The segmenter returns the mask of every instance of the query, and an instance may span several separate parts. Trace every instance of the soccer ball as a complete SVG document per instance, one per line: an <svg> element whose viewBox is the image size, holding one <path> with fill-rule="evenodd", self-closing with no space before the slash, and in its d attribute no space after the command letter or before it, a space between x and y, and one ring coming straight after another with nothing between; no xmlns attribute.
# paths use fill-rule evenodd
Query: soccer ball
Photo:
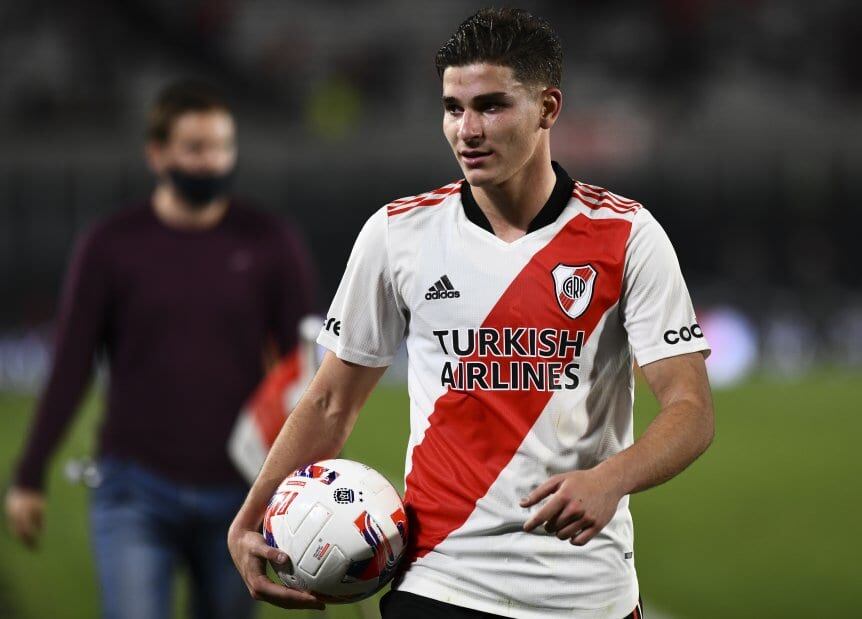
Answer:
<svg viewBox="0 0 862 619"><path fill-rule="evenodd" d="M340 603L354 602L373 595L391 579L405 549L407 537L407 521L400 495L383 476L368 466L346 459L330 459L297 469L281 483L269 503L263 519L263 534L268 544L285 552L290 558L285 566L272 566L283 583L289 587L314 593L327 602Z"/></svg>

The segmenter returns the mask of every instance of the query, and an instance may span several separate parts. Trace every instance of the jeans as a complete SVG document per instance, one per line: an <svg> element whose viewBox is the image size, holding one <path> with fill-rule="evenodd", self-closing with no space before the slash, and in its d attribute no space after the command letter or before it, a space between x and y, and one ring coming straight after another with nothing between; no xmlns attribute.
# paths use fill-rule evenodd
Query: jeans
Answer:
<svg viewBox="0 0 862 619"><path fill-rule="evenodd" d="M180 485L132 462L104 457L99 464L103 482L91 494L91 518L92 538L100 583L103 617L107 619L166 619L172 616L173 585L177 567L187 567L191 591L191 616L197 619L240 619L252 617L253 602L227 551L226 538L229 525L244 499L246 488L241 486L203 487Z"/></svg>

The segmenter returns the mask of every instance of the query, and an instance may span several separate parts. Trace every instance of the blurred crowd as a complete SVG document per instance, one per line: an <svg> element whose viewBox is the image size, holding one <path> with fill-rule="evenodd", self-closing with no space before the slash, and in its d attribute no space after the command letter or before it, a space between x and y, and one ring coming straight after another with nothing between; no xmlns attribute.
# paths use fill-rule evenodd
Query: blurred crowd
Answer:
<svg viewBox="0 0 862 619"><path fill-rule="evenodd" d="M217 82L230 93L238 111L242 149L238 185L244 195L294 220L304 231L321 272L320 308L330 299L358 228L372 210L400 195L438 186L459 176L440 134L439 85L432 58L451 25L483 2L330 1L313 3L256 0L11 2L0 2L0 329L0 387L38 382L62 274L74 236L93 219L143 194L150 182L141 160L141 118L155 91L172 77L195 75ZM549 19L559 31L567 54L564 75L565 108L555 136L554 150L574 176L640 200L657 215L673 239L698 304L737 316L759 364L792 374L822 363L862 366L862 276L856 266L856 231L862 223L862 132L861 5L847 0L659 0L652 2L580 0L517 3Z"/></svg>
<svg viewBox="0 0 862 619"><path fill-rule="evenodd" d="M4 77L0 97L0 126L24 140L43 127L69 133L86 128L103 135L130 125L168 75L204 73L232 89L239 101L277 118L277 128L297 126L330 135L390 121L396 108L400 124L425 123L424 113L436 110L436 98L424 96L434 88L432 58L447 25L470 12L472 3L449 0L424 3L332 0L314 4L273 0L215 0L98 2L36 0L26 3L0 3L0 68ZM661 133L664 139L692 134L689 123L720 124L726 120L745 128L755 128L762 119L806 121L799 131L840 126L858 116L854 104L862 89L858 60L862 9L854 2L831 0L814 3L797 0L657 0L652 2L577 0L565 3L523 2L558 26L567 53L565 79L578 118L590 110L612 123L619 117L630 117L622 131L640 130L631 139ZM342 107L340 122L316 124L320 99L324 105ZM625 155L626 144L606 145L611 160ZM595 140L609 140L599 125L591 124ZM589 154L590 144L572 144L573 151Z"/></svg>

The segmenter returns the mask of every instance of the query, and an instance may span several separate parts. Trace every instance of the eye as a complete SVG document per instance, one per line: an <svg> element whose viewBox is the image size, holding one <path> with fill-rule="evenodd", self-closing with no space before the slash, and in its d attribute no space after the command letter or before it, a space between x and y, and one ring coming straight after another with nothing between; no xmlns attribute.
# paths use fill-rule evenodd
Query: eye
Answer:
<svg viewBox="0 0 862 619"><path fill-rule="evenodd" d="M456 115L462 113L462 108L455 104L445 104L444 107L447 114Z"/></svg>
<svg viewBox="0 0 862 619"><path fill-rule="evenodd" d="M500 111L506 107L505 103L499 102L488 102L481 107L481 112L491 113L495 113Z"/></svg>

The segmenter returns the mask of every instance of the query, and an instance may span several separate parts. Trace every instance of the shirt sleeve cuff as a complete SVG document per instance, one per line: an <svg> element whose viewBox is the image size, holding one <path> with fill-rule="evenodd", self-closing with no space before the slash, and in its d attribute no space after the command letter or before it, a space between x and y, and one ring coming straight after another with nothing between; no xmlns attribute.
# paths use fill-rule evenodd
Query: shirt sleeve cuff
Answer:
<svg viewBox="0 0 862 619"><path fill-rule="evenodd" d="M342 346L336 337L324 331L317 337L317 343L334 353L341 360L368 367L385 367L391 365L395 355L380 356Z"/></svg>
<svg viewBox="0 0 862 619"><path fill-rule="evenodd" d="M702 340L697 342L691 342L683 345L663 346L657 346L635 352L635 358L639 366L642 367L650 363L663 359L695 352L702 352L707 359L712 350L707 343Z"/></svg>

